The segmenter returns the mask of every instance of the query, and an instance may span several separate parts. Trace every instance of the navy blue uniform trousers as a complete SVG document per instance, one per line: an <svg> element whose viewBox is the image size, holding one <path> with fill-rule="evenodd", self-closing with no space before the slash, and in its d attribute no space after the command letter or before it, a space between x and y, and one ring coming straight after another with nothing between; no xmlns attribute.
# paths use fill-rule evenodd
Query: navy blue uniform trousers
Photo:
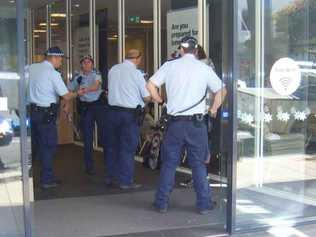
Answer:
<svg viewBox="0 0 316 237"><path fill-rule="evenodd" d="M140 129L135 116L133 112L113 110L114 109L109 109L107 116L106 126L107 134L105 141L106 147L105 151L106 159L106 176L108 182L114 181L116 179L119 181L120 185L131 185L134 181L134 158L137 148L139 141L139 137Z"/></svg>
<svg viewBox="0 0 316 237"><path fill-rule="evenodd" d="M189 164L192 170L193 183L196 194L196 205L199 210L209 209L211 204L210 190L207 178L207 168L205 162L208 156L208 141L206 123L200 122L198 126L192 121L186 120L172 121L171 119L168 123L161 150L161 155L162 163L160 173L159 183L155 198L155 206L158 208L167 208L169 203L169 196L174 186L176 170L181 161L181 154L184 148L187 150L187 156Z"/></svg>
<svg viewBox="0 0 316 237"><path fill-rule="evenodd" d="M40 180L41 184L47 184L55 182L55 178L53 170L53 160L56 152L57 144L57 138L58 140L57 131L56 118L52 119L49 123L45 122L45 111L31 111L31 130L32 148L33 158L40 160L41 164L41 169Z"/></svg>
<svg viewBox="0 0 316 237"><path fill-rule="evenodd" d="M84 161L86 170L94 169L93 154L93 140L95 125L96 122L97 128L100 135L101 143L102 147L104 147L104 141L105 131L104 133L105 126L104 128L106 113L106 106L100 102L96 102L89 105L84 109L82 111L80 115L80 122L81 130L83 134L84 152Z"/></svg>

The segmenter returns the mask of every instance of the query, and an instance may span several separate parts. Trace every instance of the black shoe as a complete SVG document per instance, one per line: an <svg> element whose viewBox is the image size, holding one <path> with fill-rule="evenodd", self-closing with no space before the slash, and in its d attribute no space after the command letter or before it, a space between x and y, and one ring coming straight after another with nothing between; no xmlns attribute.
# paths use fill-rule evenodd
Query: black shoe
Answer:
<svg viewBox="0 0 316 237"><path fill-rule="evenodd" d="M49 183L41 184L41 188L43 189L47 189L54 188L58 187L60 185L56 182L53 182Z"/></svg>
<svg viewBox="0 0 316 237"><path fill-rule="evenodd" d="M86 174L90 176L92 176L96 175L96 173L94 169L86 169Z"/></svg>
<svg viewBox="0 0 316 237"><path fill-rule="evenodd" d="M142 186L143 185L134 183L130 185L119 185L119 188L122 190L131 190L138 189L142 187Z"/></svg>
<svg viewBox="0 0 316 237"><path fill-rule="evenodd" d="M198 213L201 215L205 215L209 214L215 209L216 205L217 205L215 201L211 202L211 203L210 207L206 209L202 209L198 210Z"/></svg>

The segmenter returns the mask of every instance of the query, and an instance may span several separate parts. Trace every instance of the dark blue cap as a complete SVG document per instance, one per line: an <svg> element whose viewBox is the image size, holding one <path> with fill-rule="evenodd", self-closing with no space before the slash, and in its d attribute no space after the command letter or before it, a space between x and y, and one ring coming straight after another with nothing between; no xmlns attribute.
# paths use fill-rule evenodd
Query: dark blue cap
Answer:
<svg viewBox="0 0 316 237"><path fill-rule="evenodd" d="M60 48L56 46L57 47L52 47L48 49L45 53L45 56L57 56L64 57L64 53L63 52Z"/></svg>
<svg viewBox="0 0 316 237"><path fill-rule="evenodd" d="M180 47L190 49L188 48L192 49L197 48L198 44L198 43L197 39L191 36L186 36L181 39Z"/></svg>

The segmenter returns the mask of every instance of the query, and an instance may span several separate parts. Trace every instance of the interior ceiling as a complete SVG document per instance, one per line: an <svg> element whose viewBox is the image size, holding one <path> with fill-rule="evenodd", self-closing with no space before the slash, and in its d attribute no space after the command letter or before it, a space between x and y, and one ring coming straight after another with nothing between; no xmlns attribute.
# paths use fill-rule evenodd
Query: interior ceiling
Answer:
<svg viewBox="0 0 316 237"><path fill-rule="evenodd" d="M125 10L126 17L133 16L141 16L142 20L153 20L153 0L125 0L126 12ZM108 10L108 18L110 24L117 24L117 6L117 0L96 0L96 6L97 10L105 8ZM49 3L56 2L65 3L66 0L26 0L29 8L35 9L43 7ZM89 0L72 0L72 4L73 6L77 4L81 6L76 9L77 14L83 13L87 13L89 8ZM171 1L169 0L162 0L161 3L162 16L165 16L169 8L170 10L170 5ZM55 6L55 11L65 12L65 4L61 4ZM162 17L162 25L166 25L166 17ZM61 9L57 9L61 7ZM72 9L75 10L75 8Z"/></svg>
<svg viewBox="0 0 316 237"><path fill-rule="evenodd" d="M148 0L137 0L135 5L135 1L131 0L126 0L125 4L130 14L136 14L149 17L149 18L152 17L152 8L153 4L152 1ZM28 6L28 7L33 8L38 8L43 6L51 2L58 2L63 0L55 1L57 0L27 0ZM111 1L103 0L98 0L96 4L100 6L101 4L107 5L112 2ZM168 0L162 1L162 8L163 12L166 8L165 4L169 1ZM83 0L76 0L77 2L81 2ZM142 7L140 9L139 5L140 6ZM87 1L89 0L85 0L83 1Z"/></svg>
<svg viewBox="0 0 316 237"><path fill-rule="evenodd" d="M47 4L48 3L52 2L54 0L27 0L27 3L28 7L33 8L38 8L43 6Z"/></svg>

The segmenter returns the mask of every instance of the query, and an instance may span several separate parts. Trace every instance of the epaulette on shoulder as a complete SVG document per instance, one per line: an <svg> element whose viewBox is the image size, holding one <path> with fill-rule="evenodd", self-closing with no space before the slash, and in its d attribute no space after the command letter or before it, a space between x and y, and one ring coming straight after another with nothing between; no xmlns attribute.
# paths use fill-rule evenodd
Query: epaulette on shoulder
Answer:
<svg viewBox="0 0 316 237"><path fill-rule="evenodd" d="M170 62L175 61L181 58L182 57L175 57L177 58L172 58L167 60L166 62Z"/></svg>

